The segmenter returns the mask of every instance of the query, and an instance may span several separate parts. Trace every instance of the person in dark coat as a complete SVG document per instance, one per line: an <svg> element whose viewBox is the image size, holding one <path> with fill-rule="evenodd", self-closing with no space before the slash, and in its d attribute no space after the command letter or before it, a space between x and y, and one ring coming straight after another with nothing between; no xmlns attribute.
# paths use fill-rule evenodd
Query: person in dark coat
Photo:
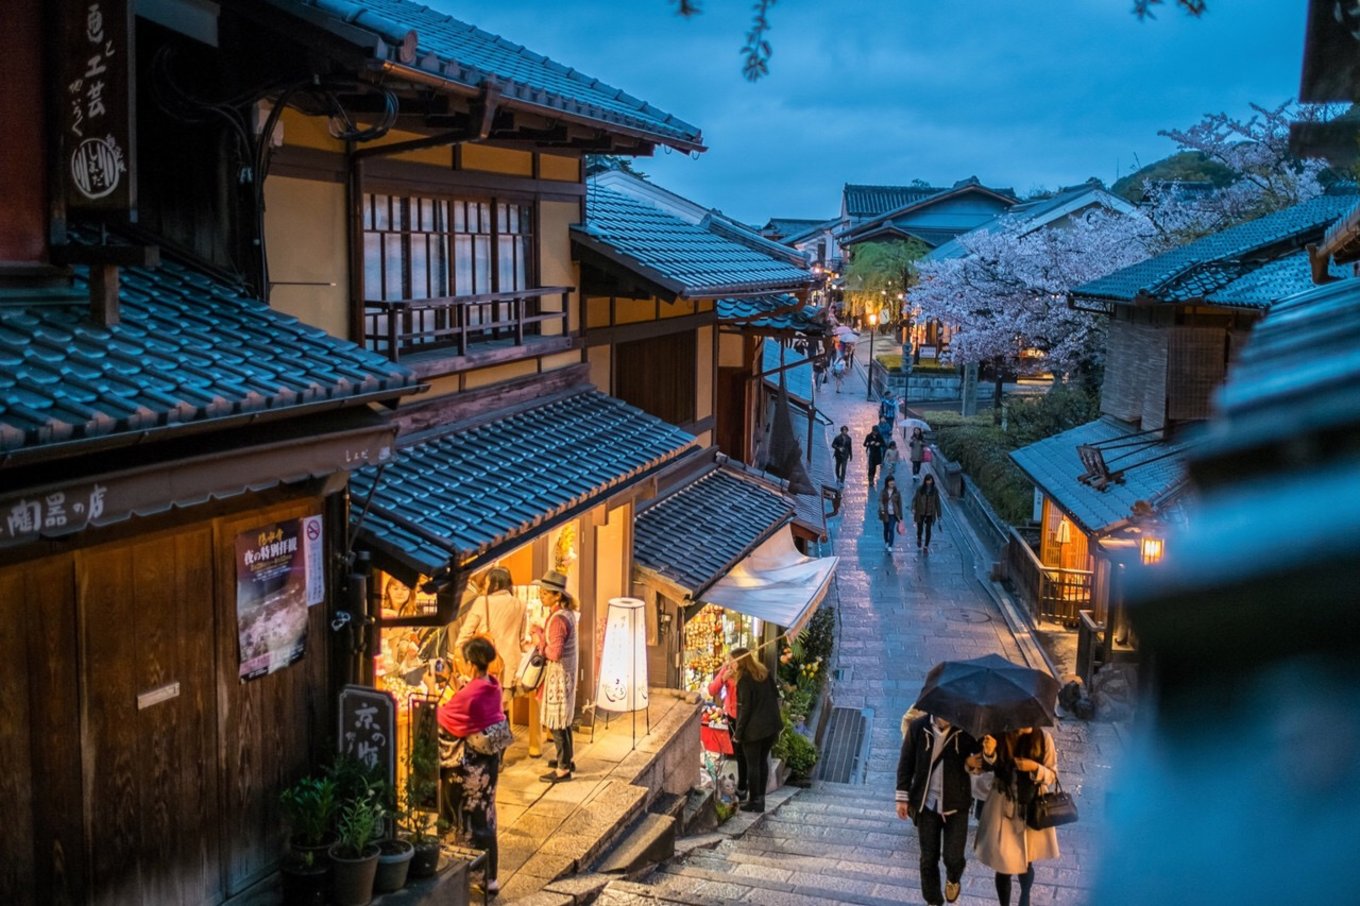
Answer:
<svg viewBox="0 0 1360 906"><path fill-rule="evenodd" d="M913 495L912 504L912 512L915 523L918 549L923 547L922 539L924 533L924 550L929 551L933 523L941 515L941 506L940 499L933 475L927 474Z"/></svg>
<svg viewBox="0 0 1360 906"><path fill-rule="evenodd" d="M883 436L876 426L869 431L862 444L867 453L868 473L868 482L871 487L875 484L878 469L882 463L886 445Z"/></svg>
<svg viewBox="0 0 1360 906"><path fill-rule="evenodd" d="M853 443L848 426L843 425L832 442L832 447L835 464L835 472L837 481L843 484L845 480L848 463L853 458Z"/></svg>
<svg viewBox="0 0 1360 906"><path fill-rule="evenodd" d="M920 840L920 872L923 895L928 906L940 906L959 897L961 877L965 866L968 818L973 796L971 771L980 768L980 745L973 737L940 718L924 715L910 722L906 727L897 769L896 809L899 819L914 821ZM945 864L946 884L941 892L940 867L941 855Z"/></svg>
<svg viewBox="0 0 1360 906"><path fill-rule="evenodd" d="M883 526L885 550L891 551L897 527L904 515L902 497L896 485L895 479L890 473L885 480L885 484L880 494L878 514Z"/></svg>
<svg viewBox="0 0 1360 906"><path fill-rule="evenodd" d="M737 703L736 740L747 763L749 799L742 807L742 811L763 812L765 808L765 795L769 781L769 757L774 744L783 726L775 677L749 650L734 660L736 677Z"/></svg>
<svg viewBox="0 0 1360 906"><path fill-rule="evenodd" d="M910 461L912 465L913 481L920 475L921 467L924 461L926 445L922 429L918 427L914 427L908 442Z"/></svg>

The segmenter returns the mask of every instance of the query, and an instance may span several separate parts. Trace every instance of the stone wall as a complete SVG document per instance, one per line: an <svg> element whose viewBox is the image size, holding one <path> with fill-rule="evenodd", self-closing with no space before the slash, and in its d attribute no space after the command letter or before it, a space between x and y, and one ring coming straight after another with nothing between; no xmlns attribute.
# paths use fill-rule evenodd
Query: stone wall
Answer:
<svg viewBox="0 0 1360 906"><path fill-rule="evenodd" d="M962 375L956 372L941 372L907 373L903 371L888 371L875 362L873 366L875 392L881 395L885 388L890 389L896 397L916 401L949 401L962 399Z"/></svg>

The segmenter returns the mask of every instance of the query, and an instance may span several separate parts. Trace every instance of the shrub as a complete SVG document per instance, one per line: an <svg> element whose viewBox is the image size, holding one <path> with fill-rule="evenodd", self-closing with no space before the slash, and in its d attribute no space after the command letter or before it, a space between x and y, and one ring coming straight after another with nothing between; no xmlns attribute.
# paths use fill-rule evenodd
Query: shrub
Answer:
<svg viewBox="0 0 1360 906"><path fill-rule="evenodd" d="M901 370L903 359L902 353L883 353L875 356L876 361L884 368L888 371L893 372Z"/></svg>
<svg viewBox="0 0 1360 906"><path fill-rule="evenodd" d="M1012 524L1027 522L1032 514L1033 485L1006 454L1014 447L1009 436L989 424L966 424L952 425L939 424L932 418L935 442L946 456L958 463L976 484L981 492L1001 518Z"/></svg>
<svg viewBox="0 0 1360 906"><path fill-rule="evenodd" d="M812 743L795 729L786 717L783 729L772 750L772 755L780 759L789 769L792 775L799 778L809 778L818 760L818 754Z"/></svg>
<svg viewBox="0 0 1360 906"><path fill-rule="evenodd" d="M1018 448L1089 422L1099 417L1099 400L1097 395L1075 385L1056 385L1043 395L1030 397L1009 397L1008 402L1008 426L1013 448Z"/></svg>

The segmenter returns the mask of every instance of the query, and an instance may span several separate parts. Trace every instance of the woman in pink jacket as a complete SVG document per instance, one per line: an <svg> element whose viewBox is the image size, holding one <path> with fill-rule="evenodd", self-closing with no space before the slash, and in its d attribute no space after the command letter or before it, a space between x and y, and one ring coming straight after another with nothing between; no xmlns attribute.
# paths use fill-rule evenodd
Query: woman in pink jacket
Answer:
<svg viewBox="0 0 1360 906"><path fill-rule="evenodd" d="M737 720L737 698L735 661L749 651L744 646L730 649L727 660L709 684L708 691L710 697L717 701L720 691L723 695L723 705L729 736L733 737L733 749L737 767L737 796L739 801L747 798L748 788L746 763L737 750L734 733Z"/></svg>
<svg viewBox="0 0 1360 906"><path fill-rule="evenodd" d="M452 824L459 824L469 831L473 846L486 851L485 891L493 895L500 890L497 878L498 854L495 798L501 755L476 751L466 743L467 738L505 720L501 698L501 689L495 678L488 675L487 669L496 658L494 646L484 638L474 637L464 644L462 654L475 670L474 678L436 711L441 740L441 780L444 785L445 818Z"/></svg>

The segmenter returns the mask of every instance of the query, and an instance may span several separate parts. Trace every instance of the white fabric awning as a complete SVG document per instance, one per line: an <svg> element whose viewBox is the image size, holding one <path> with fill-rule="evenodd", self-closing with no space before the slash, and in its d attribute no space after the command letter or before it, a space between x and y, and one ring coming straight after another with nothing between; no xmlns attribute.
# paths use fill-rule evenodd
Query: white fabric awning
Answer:
<svg viewBox="0 0 1360 906"><path fill-rule="evenodd" d="M837 557L813 558L805 556L796 549L791 529L785 527L763 542L701 596L703 600L785 628L792 634L798 631L811 617L826 594L838 561Z"/></svg>

